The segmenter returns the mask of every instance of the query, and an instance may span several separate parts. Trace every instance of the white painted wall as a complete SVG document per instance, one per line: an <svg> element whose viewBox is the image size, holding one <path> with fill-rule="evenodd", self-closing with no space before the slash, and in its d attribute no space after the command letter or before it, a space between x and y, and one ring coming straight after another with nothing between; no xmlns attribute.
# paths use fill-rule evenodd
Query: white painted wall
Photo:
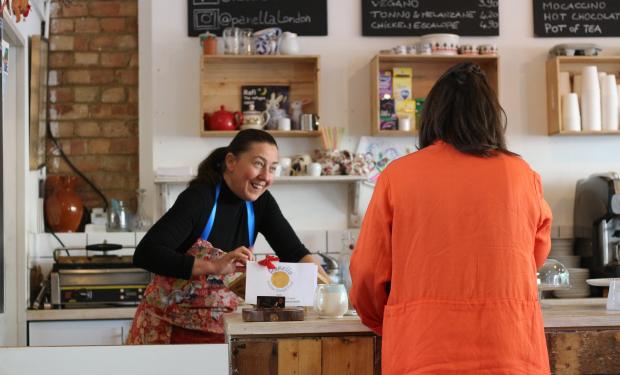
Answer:
<svg viewBox="0 0 620 375"><path fill-rule="evenodd" d="M533 37L532 5L531 1L500 1L500 37L463 37L465 41L473 43L496 42L500 51L500 98L508 116L508 140L510 149L521 154L543 177L545 195L555 214L555 225L571 225L574 189L577 180L595 172L620 171L620 138L612 136L564 137L548 137L546 120L545 65L548 51L554 44L572 42L596 43L603 47L605 54L619 54L618 38L551 39ZM154 185L148 180L157 166L196 166L212 148L228 143L228 139L206 139L198 137L199 111L199 62L200 50L197 39L187 37L186 3L173 6L167 0L140 0L141 33L145 30L143 23L153 24L150 35L140 35L141 84L150 87L148 92L140 91L140 127L142 144L153 141L152 150L147 146L140 151L142 185L152 191ZM361 2L357 0L329 0L328 5L328 37L301 37L302 53L321 55L321 117L324 124L348 127L348 145L355 147L360 136L370 134L370 111L369 107L370 83L369 62L378 51L398 44L416 42L416 37L361 37ZM325 198L332 192L312 186L295 186L289 187L274 187L274 192L286 215L296 229L314 229L319 227L346 225L344 214L346 206ZM288 155L318 147L318 141L313 139L284 139L279 139L281 154ZM335 209L340 215L332 216L308 214L328 211L333 215ZM415 139L397 139L400 143L413 144ZM370 195L367 191L362 197L365 205Z"/></svg>
<svg viewBox="0 0 620 375"><path fill-rule="evenodd" d="M31 174L28 170L28 36L40 33L41 17L39 11L32 11L26 21L16 25L5 9L3 38L10 43L10 67L7 93L3 103L3 174L4 184L3 189L4 197L4 244L5 310L0 316L0 346L21 344L25 343L25 318L27 281L26 248L26 201L25 194L26 178Z"/></svg>

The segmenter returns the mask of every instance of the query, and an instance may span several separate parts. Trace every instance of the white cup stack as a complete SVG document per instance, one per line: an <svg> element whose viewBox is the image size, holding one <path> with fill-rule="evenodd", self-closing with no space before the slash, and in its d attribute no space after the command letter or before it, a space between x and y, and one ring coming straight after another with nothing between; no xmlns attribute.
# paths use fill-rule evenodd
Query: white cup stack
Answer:
<svg viewBox="0 0 620 375"><path fill-rule="evenodd" d="M579 108L578 95L575 93L567 93L562 96L562 126L564 131L581 131L581 118Z"/></svg>
<svg viewBox="0 0 620 375"><path fill-rule="evenodd" d="M602 124L602 129L606 131L616 131L619 129L618 118L618 93L615 74L608 74L602 81L601 92Z"/></svg>
<svg viewBox="0 0 620 375"><path fill-rule="evenodd" d="M598 71L596 66L586 66L582 68L581 81L581 107L582 129L585 131L602 131L601 112L601 96Z"/></svg>

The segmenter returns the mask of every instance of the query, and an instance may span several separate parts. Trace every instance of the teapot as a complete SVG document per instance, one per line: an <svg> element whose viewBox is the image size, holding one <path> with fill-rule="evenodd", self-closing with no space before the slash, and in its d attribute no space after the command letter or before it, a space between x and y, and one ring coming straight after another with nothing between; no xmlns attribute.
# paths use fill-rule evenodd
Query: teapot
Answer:
<svg viewBox="0 0 620 375"><path fill-rule="evenodd" d="M235 112L233 113L226 111L224 105L221 105L219 110L212 113L209 117L208 122L208 126L209 130L216 130L225 131L236 130L240 126L243 121L243 115L239 112Z"/></svg>
<svg viewBox="0 0 620 375"><path fill-rule="evenodd" d="M255 110L254 104L249 104L249 109L243 112L243 122L242 129L249 129L251 128L256 129L260 129L264 128L267 123L269 122L270 118L270 114L265 111L261 112Z"/></svg>

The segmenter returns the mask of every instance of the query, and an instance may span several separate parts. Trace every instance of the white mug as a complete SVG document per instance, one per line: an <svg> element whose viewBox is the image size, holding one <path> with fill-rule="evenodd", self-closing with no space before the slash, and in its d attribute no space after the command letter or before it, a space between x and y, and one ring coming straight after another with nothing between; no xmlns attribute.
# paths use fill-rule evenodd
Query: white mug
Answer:
<svg viewBox="0 0 620 375"><path fill-rule="evenodd" d="M279 163L275 168L274 175L275 177L279 177L283 175L282 174L283 169L281 165Z"/></svg>
<svg viewBox="0 0 620 375"><path fill-rule="evenodd" d="M315 162L308 164L307 171L309 176L317 177L321 175L322 171L322 167L320 163Z"/></svg>
<svg viewBox="0 0 620 375"><path fill-rule="evenodd" d="M283 176L284 176L288 175L291 167L292 161L292 159L287 157L280 157L279 160L278 164L281 166L282 170L281 172Z"/></svg>
<svg viewBox="0 0 620 375"><path fill-rule="evenodd" d="M283 118L279 118L277 122L277 126L278 130L283 131L290 131L291 129L291 122L290 118L284 117Z"/></svg>

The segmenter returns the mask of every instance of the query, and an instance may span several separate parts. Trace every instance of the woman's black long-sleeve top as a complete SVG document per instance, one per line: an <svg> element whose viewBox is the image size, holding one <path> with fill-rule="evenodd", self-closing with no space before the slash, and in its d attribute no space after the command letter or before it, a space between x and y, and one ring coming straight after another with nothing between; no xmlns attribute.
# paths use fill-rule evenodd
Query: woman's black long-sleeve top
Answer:
<svg viewBox="0 0 620 375"><path fill-rule="evenodd" d="M205 227L212 209L215 196L215 188L204 184L196 184L189 187L181 193L173 205L150 229L139 243L133 257L134 265L160 275L186 279L191 277L194 260L193 256L185 254L201 235ZM299 239L288 222L282 214L276 201L267 190L253 204L255 215L255 239L258 232L262 233L282 262L297 262L309 252ZM248 236L247 213L245 202L234 194L223 180L213 227L208 239L213 246L227 252L231 251L240 246L249 246Z"/></svg>

